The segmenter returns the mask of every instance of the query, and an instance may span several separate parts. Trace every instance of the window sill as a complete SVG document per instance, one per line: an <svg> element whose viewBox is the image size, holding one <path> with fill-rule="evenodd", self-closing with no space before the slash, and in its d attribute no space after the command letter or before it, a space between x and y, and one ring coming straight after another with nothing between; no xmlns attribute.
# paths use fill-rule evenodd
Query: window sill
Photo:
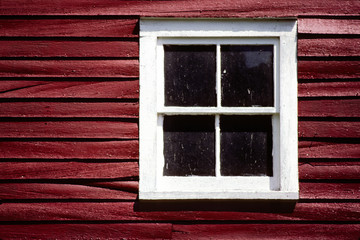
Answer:
<svg viewBox="0 0 360 240"><path fill-rule="evenodd" d="M211 192L181 192L167 191L162 192L156 191L158 192L140 192L139 198L143 200L182 200L189 199L193 200L200 199L204 200L207 199L217 200L215 199L223 200L227 199L238 200L252 199L264 200L268 199L271 200L299 200L299 193L296 191L241 191Z"/></svg>

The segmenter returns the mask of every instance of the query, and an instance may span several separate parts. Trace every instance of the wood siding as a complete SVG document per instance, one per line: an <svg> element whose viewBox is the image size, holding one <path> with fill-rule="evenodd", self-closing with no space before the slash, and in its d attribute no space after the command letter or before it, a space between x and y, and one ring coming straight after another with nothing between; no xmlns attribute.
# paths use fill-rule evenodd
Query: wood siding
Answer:
<svg viewBox="0 0 360 240"><path fill-rule="evenodd" d="M287 0L265 1L261 4L256 1L211 1L207 0L183 1L106 0L102 1L37 0L29 2L18 0L2 0L0 4L0 233L0 239L181 239L247 239L251 238L286 239L358 239L360 235L360 86L360 2L352 0L304 1ZM138 110L139 82L138 21L140 16L199 17L287 17L298 18L299 175L300 179L300 199L293 210L288 212L274 210L258 211L237 208L224 210L179 209L171 210L144 210L138 206Z"/></svg>

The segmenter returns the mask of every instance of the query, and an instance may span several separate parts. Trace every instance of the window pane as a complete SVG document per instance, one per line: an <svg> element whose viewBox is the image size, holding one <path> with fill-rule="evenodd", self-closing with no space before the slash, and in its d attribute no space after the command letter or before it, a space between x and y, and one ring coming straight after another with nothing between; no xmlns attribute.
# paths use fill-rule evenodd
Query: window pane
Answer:
<svg viewBox="0 0 360 240"><path fill-rule="evenodd" d="M215 137L214 116L165 116L163 125L164 137L164 154L165 162L163 172L164 176L215 176L215 157L214 148Z"/></svg>
<svg viewBox="0 0 360 240"><path fill-rule="evenodd" d="M164 45L165 57L164 55L165 67L165 106L215 106L216 102L216 91L215 87L216 81L216 46L198 45Z"/></svg>
<svg viewBox="0 0 360 240"><path fill-rule="evenodd" d="M273 71L273 45L221 45L221 65L222 106L273 106L274 102Z"/></svg>
<svg viewBox="0 0 360 240"><path fill-rule="evenodd" d="M272 176L272 129L271 116L221 116L220 121L221 154L220 158L221 166L221 176Z"/></svg>

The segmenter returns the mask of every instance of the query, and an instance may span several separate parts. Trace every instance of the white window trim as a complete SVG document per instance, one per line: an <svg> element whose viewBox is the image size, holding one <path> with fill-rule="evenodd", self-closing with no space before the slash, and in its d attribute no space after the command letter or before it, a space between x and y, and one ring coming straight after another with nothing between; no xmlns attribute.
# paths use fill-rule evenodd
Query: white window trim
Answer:
<svg viewBox="0 0 360 240"><path fill-rule="evenodd" d="M297 73L296 50L296 20L265 20L211 19L159 19L143 18L140 22L140 131L140 155L139 159L140 173L139 199L145 200L190 199L273 199L294 200L298 199L298 155L297 132ZM274 107L238 107L234 108L224 107L164 107L163 58L163 44L208 44L215 44L271 44L275 45L274 78ZM163 162L162 114L185 114L218 114L271 115L273 120L273 165L274 177L267 177L232 177L228 176L204 177L176 177L162 176ZM218 164L215 172L219 172Z"/></svg>

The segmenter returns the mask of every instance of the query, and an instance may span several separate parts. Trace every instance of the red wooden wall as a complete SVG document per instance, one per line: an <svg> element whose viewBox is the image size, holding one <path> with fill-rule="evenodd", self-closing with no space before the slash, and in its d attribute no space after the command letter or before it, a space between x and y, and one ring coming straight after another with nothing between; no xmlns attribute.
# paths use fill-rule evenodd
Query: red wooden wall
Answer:
<svg viewBox="0 0 360 240"><path fill-rule="evenodd" d="M281 239L358 239L360 235L360 63L360 0L337 0L319 1L309 0L243 1L237 0L221 1L199 0L189 1L71 0L1 0L0 7L0 239L24 238L47 239L90 239L126 238L135 239L157 238L164 239L243 239L256 238ZM138 184L138 21L140 16L213 17L298 17L299 146L300 199L292 213L236 211L142 211L136 208Z"/></svg>

